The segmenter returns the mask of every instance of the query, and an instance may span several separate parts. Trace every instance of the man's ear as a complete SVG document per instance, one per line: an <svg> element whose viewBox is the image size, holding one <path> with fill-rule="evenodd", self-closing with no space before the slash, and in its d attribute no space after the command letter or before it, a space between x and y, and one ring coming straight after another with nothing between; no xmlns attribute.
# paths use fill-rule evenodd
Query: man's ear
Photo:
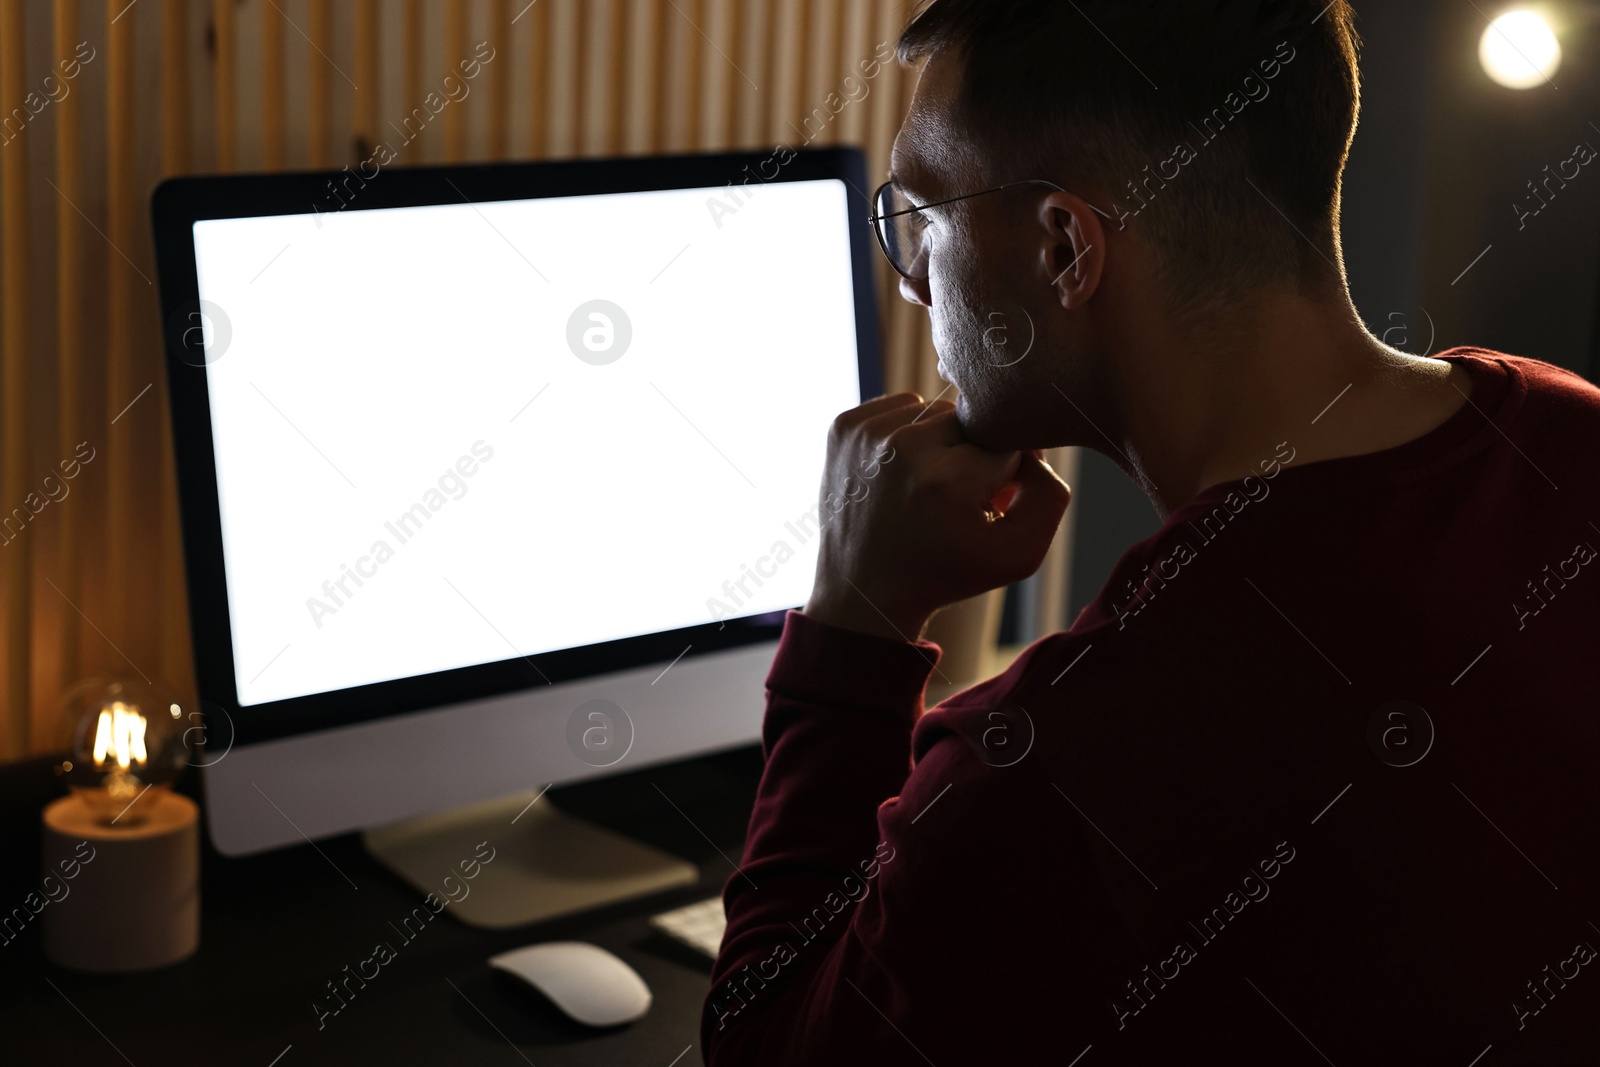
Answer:
<svg viewBox="0 0 1600 1067"><path fill-rule="evenodd" d="M1105 263L1107 234L1102 217L1087 201L1071 193L1059 191L1047 195L1040 207L1040 220L1043 230L1042 264L1043 269L1063 308L1071 310L1084 306L1097 290Z"/></svg>

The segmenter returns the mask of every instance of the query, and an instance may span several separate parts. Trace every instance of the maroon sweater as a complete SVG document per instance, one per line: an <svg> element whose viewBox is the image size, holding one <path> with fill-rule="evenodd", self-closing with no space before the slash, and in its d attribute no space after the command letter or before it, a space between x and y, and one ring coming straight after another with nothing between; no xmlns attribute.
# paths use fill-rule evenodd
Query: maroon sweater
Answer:
<svg viewBox="0 0 1600 1067"><path fill-rule="evenodd" d="M702 1024L708 1064L1338 1064L1558 1065L1600 1061L1600 390L1557 367L1480 350L1446 353L1473 373L1472 402L1431 434L1382 454L1296 464L1292 439L1262 460L1260 476L1208 489L1122 558L1107 585L1069 630L1037 641L1005 673L923 713L922 696L940 650L861 635L791 612L768 681L764 773L741 866L724 891L728 925Z"/></svg>

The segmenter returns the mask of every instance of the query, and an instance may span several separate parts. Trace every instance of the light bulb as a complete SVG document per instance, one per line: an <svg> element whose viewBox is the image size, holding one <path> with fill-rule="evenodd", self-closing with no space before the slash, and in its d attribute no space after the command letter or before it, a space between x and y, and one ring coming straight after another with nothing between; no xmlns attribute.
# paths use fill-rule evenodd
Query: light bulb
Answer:
<svg viewBox="0 0 1600 1067"><path fill-rule="evenodd" d="M1486 29L1480 41L1479 56L1486 73L1497 83L1508 88L1525 89L1545 84L1559 67L1562 55L1560 45L1551 27L1540 15L1528 10L1516 10L1500 15Z"/></svg>
<svg viewBox="0 0 1600 1067"><path fill-rule="evenodd" d="M170 787L186 763L188 755L181 704L156 692L157 687L126 680L90 679L73 686L62 698L61 719L68 756L56 767L69 789L87 804L102 824L124 827L137 825L144 820L153 800Z"/></svg>

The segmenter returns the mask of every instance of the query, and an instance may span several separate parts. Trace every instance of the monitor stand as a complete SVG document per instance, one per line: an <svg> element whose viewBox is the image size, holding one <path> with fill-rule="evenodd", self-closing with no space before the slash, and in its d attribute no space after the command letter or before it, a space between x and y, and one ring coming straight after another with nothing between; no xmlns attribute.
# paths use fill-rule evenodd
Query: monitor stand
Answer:
<svg viewBox="0 0 1600 1067"><path fill-rule="evenodd" d="M662 851L559 812L541 792L532 791L362 832L366 851L423 894L433 893L459 919L470 926L492 929L513 928L697 883L700 875L696 866Z"/></svg>

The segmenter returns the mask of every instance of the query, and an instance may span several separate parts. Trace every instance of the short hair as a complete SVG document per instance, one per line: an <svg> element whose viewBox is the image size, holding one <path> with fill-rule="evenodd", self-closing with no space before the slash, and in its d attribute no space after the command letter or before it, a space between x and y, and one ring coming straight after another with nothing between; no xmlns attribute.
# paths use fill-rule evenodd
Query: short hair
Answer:
<svg viewBox="0 0 1600 1067"><path fill-rule="evenodd" d="M1344 279L1338 234L1342 176L1359 113L1358 35L1348 0L932 0L915 15L898 42L898 57L907 64L952 50L964 68L954 107L984 159L985 178L995 183L1046 177L1076 192L1074 183L1092 184L1114 203L1095 203L1119 224L1138 226L1162 255L1162 278L1175 314L1247 301L1252 290L1287 277L1306 287Z"/></svg>

